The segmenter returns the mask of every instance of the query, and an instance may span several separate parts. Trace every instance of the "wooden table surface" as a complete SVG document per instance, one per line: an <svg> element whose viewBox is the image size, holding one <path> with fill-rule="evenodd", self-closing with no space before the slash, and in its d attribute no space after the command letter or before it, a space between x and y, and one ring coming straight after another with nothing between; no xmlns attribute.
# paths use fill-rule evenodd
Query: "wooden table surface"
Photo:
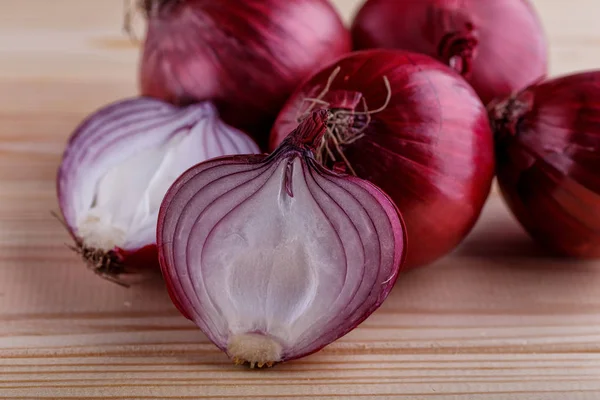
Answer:
<svg viewBox="0 0 600 400"><path fill-rule="evenodd" d="M235 366L172 307L159 276L128 290L95 278L65 246L68 237L49 212L57 209L54 180L62 148L71 130L88 113L106 102L135 93L137 49L120 35L122 4L120 0L0 0L0 398L147 398L321 398L492 399L600 399L600 263L550 259L543 256L519 228L496 195L491 198L480 222L465 243L452 255L428 267L403 274L387 303L359 328L317 354L268 370L257 371ZM552 75L600 66L600 0L540 0L536 2L551 41ZM359 1L337 0L347 19Z"/></svg>

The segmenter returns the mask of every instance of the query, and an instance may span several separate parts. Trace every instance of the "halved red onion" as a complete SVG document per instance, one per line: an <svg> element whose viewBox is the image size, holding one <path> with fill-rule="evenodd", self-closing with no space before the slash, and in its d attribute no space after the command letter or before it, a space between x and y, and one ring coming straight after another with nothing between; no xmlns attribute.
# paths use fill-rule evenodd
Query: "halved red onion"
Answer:
<svg viewBox="0 0 600 400"><path fill-rule="evenodd" d="M65 222L76 243L75 248L96 272L107 277L114 277L133 268L157 264L155 240L156 224L160 204L167 190L180 174L196 163L221 155L259 152L256 144L245 134L221 122L214 106L208 102L180 108L155 99L141 97L124 100L104 107L86 119L76 130L68 142L58 174L57 187L60 206Z"/></svg>
<svg viewBox="0 0 600 400"><path fill-rule="evenodd" d="M233 156L207 161L192 168L180 177L168 192L161 207L157 232L161 267L174 302L185 316L195 322L208 337L237 363L263 366L294 359L313 353L350 331L381 305L395 283L404 255L405 232L402 220L393 203L382 191L368 182L355 177L335 173L321 167L313 158L313 151L325 132L328 113L322 111L311 114L271 155Z"/></svg>

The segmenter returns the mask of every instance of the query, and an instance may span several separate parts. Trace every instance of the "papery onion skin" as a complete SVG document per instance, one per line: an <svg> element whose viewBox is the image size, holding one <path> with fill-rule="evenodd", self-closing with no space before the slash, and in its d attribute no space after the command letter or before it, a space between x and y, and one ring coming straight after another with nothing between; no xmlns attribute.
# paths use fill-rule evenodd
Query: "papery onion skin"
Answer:
<svg viewBox="0 0 600 400"><path fill-rule="evenodd" d="M402 219L393 203L386 194L370 183L361 179L328 171L314 161L312 153L325 128L326 112L314 112L272 155L238 156L223 157L199 164L186 172L176 181L166 195L160 210L157 232L161 268L173 302L183 315L197 324L214 344L229 355L237 363L248 363L252 366L271 366L276 363L300 358L315 352L352 330L380 306L392 289L404 260L406 236ZM348 303L336 303L342 292L330 303L319 305L327 310L325 325L319 320L309 321L309 328L318 323L318 327L301 334L315 339L297 348L268 330L258 327L249 331L235 332L237 321L227 321L223 310L228 302L222 298L237 290L227 279L211 282L214 266L206 265L209 237L216 232L224 219L232 215L250 199L259 194L281 165L301 165L301 170L294 169L281 185L280 194L272 193L281 202L290 205L302 201L302 184L297 182L298 172L314 179L313 190L323 190L315 198L326 195L329 206L337 205L355 225L357 233L363 229L367 218L371 218L372 230L381 241L377 258L379 264L361 264L362 275L355 276L359 271L345 271L344 287L358 285L347 299ZM236 338L250 336L259 341L276 342L280 348L277 359L247 359L238 355L232 345ZM268 280L278 282L286 279L284 265L275 265ZM344 195L356 205L363 204L364 209L344 209L336 202ZM369 252L368 241L348 245L356 250L362 245L363 256ZM211 212L221 215L214 226L201 221L209 221ZM252 303L256 292L244 292L242 296ZM249 214L239 226L243 227L254 222ZM260 322L263 309L253 309L252 313ZM325 265L318 263L316 274L324 274ZM207 288L212 284L217 285L211 298ZM323 189L328 185L335 187L336 195ZM346 268L361 261L346 259ZM304 219L315 218L310 212L298 216ZM315 297L309 304L318 306L319 298ZM233 203L233 197L240 197L239 204ZM262 242L262 237L245 239ZM244 313L239 313L236 318L247 318ZM229 220L229 224L238 226L239 222ZM275 318L271 323L276 326L280 321ZM328 220L333 226L344 226ZM225 246L221 253L230 253ZM301 286L307 282L298 281L297 285ZM268 292L263 293L267 304ZM312 238L304 237L300 241L307 241ZM246 186L258 189L245 190ZM334 274L335 279L340 278L339 274Z"/></svg>
<svg viewBox="0 0 600 400"><path fill-rule="evenodd" d="M401 49L427 54L453 67L465 77L486 104L495 98L508 96L543 78L547 72L548 59L546 38L535 10L529 0L408 0L404 1L386 0L368 0L356 16L352 29L353 40L355 49L381 48Z"/></svg>
<svg viewBox="0 0 600 400"><path fill-rule="evenodd" d="M497 177L502 194L513 213L528 233L552 253L584 258L600 258L600 71L589 71L556 78L527 88L513 97L491 106L490 117L495 130L497 162Z"/></svg>
<svg viewBox="0 0 600 400"><path fill-rule="evenodd" d="M177 107L154 98L136 97L118 101L103 107L88 117L78 126L69 139L57 175L57 194L64 223L75 243L72 248L82 256L90 268L100 275L119 283L123 281L122 276L158 267L158 257L153 228L147 240L138 240L128 245L116 246L110 250L96 248L87 244L78 231L77 221L88 205L95 201L90 193L109 169L145 150L162 146L174 137L196 137L194 144L203 143L195 149L188 149L194 153L190 159L179 160L177 165L184 170L195 163L226 154L258 152L258 147L246 134L220 122L215 107L207 102L184 107Z"/></svg>
<svg viewBox="0 0 600 400"><path fill-rule="evenodd" d="M223 118L227 123L251 133L261 145L268 139L260 133L267 132L280 108L294 88L311 73L351 49L350 34L328 0L179 0L147 1L157 10L149 12L148 30L141 63L141 93L175 103L186 103L210 99L216 104Z"/></svg>
<svg viewBox="0 0 600 400"><path fill-rule="evenodd" d="M271 148L275 147L298 122L298 118L311 103L307 99L318 97L336 69L341 68L323 100L329 104L329 109L345 108L354 101L356 111L363 111L360 99L366 100L369 111L385 105L387 93L383 77L389 80L392 96L384 110L371 115L371 121L363 132L364 136L353 143L342 147L345 155L359 177L371 181L389 195L401 211L407 226L409 240L406 266L414 267L430 263L454 249L469 232L475 223L488 196L494 174L494 158L493 139L485 108L471 87L456 73L448 67L425 55L392 50L370 50L353 53L323 69L301 85L290 98L278 117L271 133Z"/></svg>

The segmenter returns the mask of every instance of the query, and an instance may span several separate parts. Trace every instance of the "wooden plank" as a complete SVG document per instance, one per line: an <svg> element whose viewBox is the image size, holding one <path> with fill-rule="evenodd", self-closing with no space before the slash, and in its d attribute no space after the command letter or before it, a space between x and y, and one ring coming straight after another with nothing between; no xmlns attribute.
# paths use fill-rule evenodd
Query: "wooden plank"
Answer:
<svg viewBox="0 0 600 400"><path fill-rule="evenodd" d="M0 398L120 399L243 398L377 398L493 400L500 399L600 399L600 270L598 262L579 262L547 258L524 234L497 196L493 196L475 230L455 253L428 267L405 273L387 302L359 328L315 355L262 372L233 366L190 322L181 317L171 304L158 274L127 290L95 278L64 245L69 237L49 213L57 209L54 179L63 146L72 129L88 113L103 104L135 93L138 49L120 35L121 0L0 0L0 249ZM535 0L551 40L552 75L600 66L600 26L596 20L600 10L597 0ZM359 0L336 0L336 4L348 22Z"/></svg>

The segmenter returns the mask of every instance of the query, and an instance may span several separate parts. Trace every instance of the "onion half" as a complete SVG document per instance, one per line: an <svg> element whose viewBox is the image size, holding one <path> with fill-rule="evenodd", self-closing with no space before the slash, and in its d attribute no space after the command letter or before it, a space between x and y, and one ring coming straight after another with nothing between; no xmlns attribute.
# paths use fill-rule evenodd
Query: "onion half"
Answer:
<svg viewBox="0 0 600 400"><path fill-rule="evenodd" d="M588 258L600 257L600 71L591 71L556 78L530 87L510 98L492 105L489 115L495 129L498 180L501 191L511 210L530 235L552 252L572 256Z"/></svg>
<svg viewBox="0 0 600 400"><path fill-rule="evenodd" d="M197 324L210 340L237 362L260 367L305 356L318 350L350 331L375 310L386 298L395 282L404 256L405 238L403 223L394 205L382 191L366 181L326 170L314 160L312 152L325 130L326 111L311 114L270 156L229 156L201 163L184 173L169 190L161 207L157 230L160 262L172 299L182 313Z"/></svg>
<svg viewBox="0 0 600 400"><path fill-rule="evenodd" d="M290 98L278 117L271 134L271 148L276 147L313 107L328 107L336 117L330 120L328 132L317 156L328 167L343 164L358 177L371 181L389 195L401 211L407 226L409 240L407 265L412 267L432 262L455 248L469 232L475 223L488 196L494 174L494 156L493 139L485 108L471 87L453 70L425 55L391 50L370 50L350 54L320 71L300 86Z"/></svg>
<svg viewBox="0 0 600 400"><path fill-rule="evenodd" d="M65 222L76 243L75 248L94 271L105 277L115 278L134 269L158 264L155 242L156 223L160 204L166 191L179 175L196 163L221 155L258 152L256 144L244 134L220 121L215 107L208 103L179 108L155 99L147 98L131 98L106 106L87 118L75 131L68 142L58 174L57 187L60 208Z"/></svg>

